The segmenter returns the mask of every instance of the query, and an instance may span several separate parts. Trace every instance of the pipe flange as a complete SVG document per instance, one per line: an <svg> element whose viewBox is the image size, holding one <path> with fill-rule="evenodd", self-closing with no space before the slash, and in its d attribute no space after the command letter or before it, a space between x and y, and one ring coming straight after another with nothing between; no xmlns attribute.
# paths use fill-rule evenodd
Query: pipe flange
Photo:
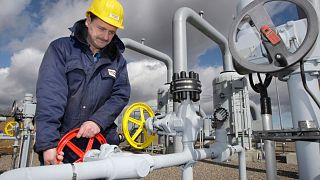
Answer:
<svg viewBox="0 0 320 180"><path fill-rule="evenodd" d="M170 92L173 96L173 101L176 102L180 102L185 100L189 97L193 102L197 102L200 98L200 93L202 92L201 87L201 83L199 79L199 74L192 71L189 72L189 77L187 77L187 75L185 71L181 71L180 74L176 73L173 74L172 81L170 84Z"/></svg>

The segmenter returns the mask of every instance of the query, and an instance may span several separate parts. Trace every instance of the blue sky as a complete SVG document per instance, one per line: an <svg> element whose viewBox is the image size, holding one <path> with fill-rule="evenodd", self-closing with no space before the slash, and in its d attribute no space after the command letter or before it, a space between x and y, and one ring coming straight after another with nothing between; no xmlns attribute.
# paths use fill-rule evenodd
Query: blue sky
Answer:
<svg viewBox="0 0 320 180"><path fill-rule="evenodd" d="M220 49L216 47L211 47L213 48L208 48L205 52L205 53L199 56L199 66L207 67L210 66L222 66L223 64L221 51Z"/></svg>

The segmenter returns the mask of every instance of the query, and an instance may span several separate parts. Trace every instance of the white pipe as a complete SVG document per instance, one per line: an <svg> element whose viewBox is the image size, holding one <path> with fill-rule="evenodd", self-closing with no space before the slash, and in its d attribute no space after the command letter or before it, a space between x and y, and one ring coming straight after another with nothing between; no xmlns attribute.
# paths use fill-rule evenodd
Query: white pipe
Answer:
<svg viewBox="0 0 320 180"><path fill-rule="evenodd" d="M217 149L213 149L205 148L203 149L197 149L192 151L188 150L184 150L183 152L179 153L168 154L166 155L153 156L154 165L154 169L158 169L168 167L181 165L185 164L190 161L196 161L208 158L211 158L212 151L213 152L219 153Z"/></svg>
<svg viewBox="0 0 320 180"><path fill-rule="evenodd" d="M7 120L7 117L0 117L0 122L2 122L3 120L3 122Z"/></svg>
<svg viewBox="0 0 320 180"><path fill-rule="evenodd" d="M189 164L185 167L183 167L182 176L182 180L193 180L193 169L192 164Z"/></svg>
<svg viewBox="0 0 320 180"><path fill-rule="evenodd" d="M245 152L244 148L240 145L235 145L237 146L233 146L234 152L238 153L239 165L239 179L241 180L245 180L247 179L246 174L246 165Z"/></svg>
<svg viewBox="0 0 320 180"><path fill-rule="evenodd" d="M1 134L0 135L0 140L15 140L16 138L17 137L12 137L7 135Z"/></svg>
<svg viewBox="0 0 320 180"><path fill-rule="evenodd" d="M119 155L115 155L102 160L96 161L87 162L71 164L54 165L37 167L21 168L13 170L3 173L0 177L1 180L19 180L23 179L28 180L44 180L42 179L51 180L69 180L74 178L78 180L83 179L94 179L101 178L116 179L135 178L139 178L144 177L148 175L151 169L152 160L150 155L145 154L143 155L125 155L125 153L119 153Z"/></svg>
<svg viewBox="0 0 320 180"><path fill-rule="evenodd" d="M126 47L135 51L153 58L158 60L162 62L166 65L167 69L167 81L168 83L171 82L173 67L173 62L171 58L167 55L154 49L128 38L121 38L121 41L124 43L125 47Z"/></svg>
<svg viewBox="0 0 320 180"><path fill-rule="evenodd" d="M187 21L201 32L212 40L217 43L221 50L223 55L223 65L224 71L234 71L232 61L232 57L228 47L228 42L226 38L218 31L213 27L197 13L191 9L186 7L181 7L183 8L178 9L175 14L173 20L173 40L174 44L173 45L174 62L173 73L179 73L182 71L187 71L187 44L186 25ZM174 152L182 152L182 141L181 143L182 137L180 136L174 136ZM175 112L178 107L178 102L174 102L173 111Z"/></svg>
<svg viewBox="0 0 320 180"><path fill-rule="evenodd" d="M74 176L78 179L92 179L103 178L114 179L137 178L141 178L147 176L152 170L174 166L184 165L190 162L194 162L203 159L212 158L212 154L218 155L224 153L225 151L229 151L229 148L222 150L220 145L209 148L195 150L189 145L189 147L185 147L183 152L179 153L165 155L153 156L146 154L139 154L117 153L103 160L79 163L71 164L54 165L46 166L23 168L16 169L3 173L0 177L1 180L18 180L22 179L31 180L40 180L44 179L48 180L61 179L61 180L70 179ZM236 146L235 149L239 149Z"/></svg>

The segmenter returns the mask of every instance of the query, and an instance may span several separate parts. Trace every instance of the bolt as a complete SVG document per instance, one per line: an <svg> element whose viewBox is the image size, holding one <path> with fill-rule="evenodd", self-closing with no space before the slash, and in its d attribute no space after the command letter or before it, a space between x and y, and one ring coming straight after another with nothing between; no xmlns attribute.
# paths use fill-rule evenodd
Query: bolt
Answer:
<svg viewBox="0 0 320 180"><path fill-rule="evenodd" d="M202 19L203 17L204 11L202 10L198 12L200 13L199 14Z"/></svg>
<svg viewBox="0 0 320 180"><path fill-rule="evenodd" d="M144 38L141 39L141 44L143 44L143 46L146 39Z"/></svg>
<svg viewBox="0 0 320 180"><path fill-rule="evenodd" d="M281 59L283 57L279 54L276 54L275 57L277 59Z"/></svg>

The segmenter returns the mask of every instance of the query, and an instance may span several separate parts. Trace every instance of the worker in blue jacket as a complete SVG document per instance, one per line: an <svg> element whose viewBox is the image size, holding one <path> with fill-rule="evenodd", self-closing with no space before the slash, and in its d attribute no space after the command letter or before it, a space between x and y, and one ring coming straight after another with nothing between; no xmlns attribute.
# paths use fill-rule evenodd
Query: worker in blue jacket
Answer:
<svg viewBox="0 0 320 180"><path fill-rule="evenodd" d="M57 39L50 44L44 56L39 70L39 74L37 84L37 104L35 120L36 124L36 136L35 151L39 154L40 160L44 165L57 164L57 159L67 163L72 162L76 159L69 152L57 153L56 147L61 137L70 131L76 128L81 128L77 134L77 138L82 139L93 138L97 133L102 133L109 144L119 144L119 137L116 131L117 127L114 121L127 104L130 96L130 87L127 70L127 64L122 55L124 49L124 45L116 34L118 28L123 29L123 21L124 15L122 5L116 0L93 0L86 13L86 18L77 22L69 29L73 32L70 37L65 37Z"/></svg>

